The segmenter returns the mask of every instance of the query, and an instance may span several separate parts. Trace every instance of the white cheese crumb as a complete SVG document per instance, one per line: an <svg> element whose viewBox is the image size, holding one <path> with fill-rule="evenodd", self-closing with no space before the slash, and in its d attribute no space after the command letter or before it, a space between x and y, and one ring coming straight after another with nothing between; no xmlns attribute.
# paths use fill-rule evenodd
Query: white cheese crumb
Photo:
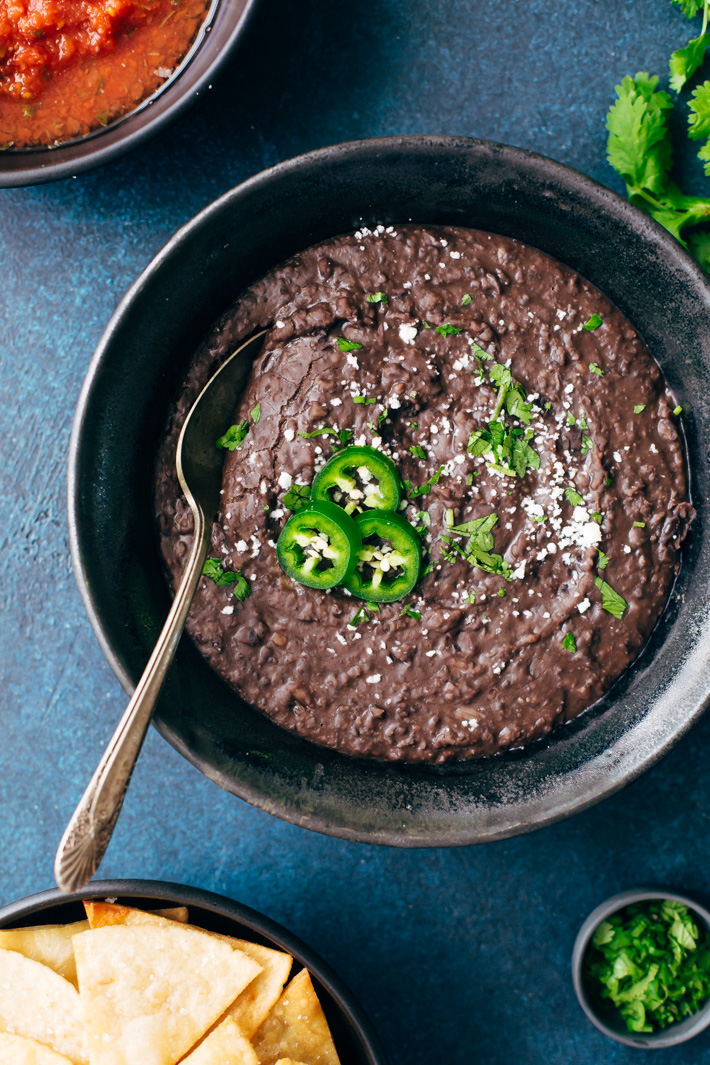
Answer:
<svg viewBox="0 0 710 1065"><path fill-rule="evenodd" d="M622 458L621 454L617 451L616 450L613 454L613 455L614 460L618 463L622 463Z"/></svg>
<svg viewBox="0 0 710 1065"><path fill-rule="evenodd" d="M461 253L456 251L451 251L449 256L453 259L457 260L461 258Z"/></svg>
<svg viewBox="0 0 710 1065"><path fill-rule="evenodd" d="M399 327L399 337L406 343L413 344L417 334L417 326L412 324L402 323Z"/></svg>
<svg viewBox="0 0 710 1065"><path fill-rule="evenodd" d="M288 428L284 430L284 436L287 441L293 441L295 436L295 432L292 428Z"/></svg>
<svg viewBox="0 0 710 1065"><path fill-rule="evenodd" d="M342 404L342 399L338 397L334 398L330 400L332 406L338 406Z"/></svg>
<svg viewBox="0 0 710 1065"><path fill-rule="evenodd" d="M378 674L373 674L367 677L366 678L366 682L370 684L378 684L381 680L381 674L377 673Z"/></svg>
<svg viewBox="0 0 710 1065"><path fill-rule="evenodd" d="M623 549L624 553L629 554L630 554L632 549L629 545L624 545Z"/></svg>
<svg viewBox="0 0 710 1065"><path fill-rule="evenodd" d="M244 553L248 549L248 545L246 541L242 539L237 542L236 546L236 550L240 553Z"/></svg>
<svg viewBox="0 0 710 1065"><path fill-rule="evenodd" d="M591 606L591 601L587 598L586 598L576 606L580 614L584 614Z"/></svg>
<svg viewBox="0 0 710 1065"><path fill-rule="evenodd" d="M284 322L280 320L276 320L274 325L278 328L284 328L285 324Z"/></svg>
<svg viewBox="0 0 710 1065"><path fill-rule="evenodd" d="M234 613L234 605L226 605L220 612L225 615L230 615Z"/></svg>
<svg viewBox="0 0 710 1065"><path fill-rule="evenodd" d="M282 471L279 475L278 479L278 483L281 488L285 490L289 490L292 485L292 477L287 471Z"/></svg>
<svg viewBox="0 0 710 1065"><path fill-rule="evenodd" d="M354 368L359 369L359 364L358 360L352 352L346 352L346 361L351 364Z"/></svg>

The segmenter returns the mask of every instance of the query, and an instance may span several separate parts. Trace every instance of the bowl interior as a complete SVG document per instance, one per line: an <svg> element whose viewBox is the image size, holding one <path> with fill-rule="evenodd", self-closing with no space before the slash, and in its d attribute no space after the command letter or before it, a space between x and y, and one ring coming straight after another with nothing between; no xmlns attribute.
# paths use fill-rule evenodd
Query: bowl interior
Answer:
<svg viewBox="0 0 710 1065"><path fill-rule="evenodd" d="M190 356L210 325L243 288L281 260L315 242L366 224L406 222L461 224L513 236L538 247L577 270L615 301L643 336L683 406L697 518L670 604L639 659L594 708L531 747L445 770L392 766L352 759L291 736L239 700L208 667L188 639L183 640L156 714L157 727L175 746L220 785L275 814L308 827L354 839L408 846L466 844L524 832L584 808L636 776L671 746L701 712L710 694L708 585L710 553L704 533L710 488L706 456L710 447L710 296L706 278L671 237L623 200L578 173L527 152L468 139L408 137L356 143L312 153L260 175L217 201L172 240L125 298L98 349L78 407L70 461L70 532L78 581L94 628L116 673L129 691L142 671L168 610L168 597L156 549L151 507L152 463L165 415Z"/></svg>
<svg viewBox="0 0 710 1065"><path fill-rule="evenodd" d="M189 908L189 922L207 930L244 939L289 952L294 958L293 974L298 971L299 964L309 970L329 1024L341 1060L349 1065L386 1065L384 1055L366 1017L352 995L325 963L295 936L257 912L223 897L198 889L153 881L108 881L94 883L69 898L56 890L48 891L0 909L0 927L21 927L25 925L63 923L85 919L82 899L111 899L125 905L148 909L185 905Z"/></svg>
<svg viewBox="0 0 710 1065"><path fill-rule="evenodd" d="M658 1049L683 1043L698 1034L710 1025L710 998L703 1004L695 1014L662 1030L650 1033L633 1032L629 1031L622 1017L612 1004L601 999L590 986L584 971L585 961L595 931L604 920L631 904L658 899L668 899L682 903L691 911L707 937L710 933L710 912L692 899L671 892L650 889L638 890L631 889L613 897L602 904L588 917L578 935L573 954L573 977L578 998L586 1014L604 1034L626 1045L647 1049Z"/></svg>
<svg viewBox="0 0 710 1065"><path fill-rule="evenodd" d="M97 130L83 138L67 142L51 148L38 148L0 152L0 188L45 182L69 176L107 161L136 146L174 118L197 99L200 91L222 66L241 37L248 18L258 0L212 0L204 22L186 56L163 86L132 110L103 129Z"/></svg>

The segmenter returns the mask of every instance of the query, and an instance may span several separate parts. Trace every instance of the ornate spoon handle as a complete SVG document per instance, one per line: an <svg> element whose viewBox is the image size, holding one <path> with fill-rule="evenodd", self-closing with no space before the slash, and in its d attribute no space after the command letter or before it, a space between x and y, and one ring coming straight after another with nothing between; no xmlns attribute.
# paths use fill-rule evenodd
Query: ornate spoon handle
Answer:
<svg viewBox="0 0 710 1065"><path fill-rule="evenodd" d="M97 870L109 843L167 671L173 659L203 567L209 544L209 530L201 508L193 507L195 534L190 555L166 622L142 676L112 738L61 839L55 861L55 877L60 890L72 892L87 884Z"/></svg>

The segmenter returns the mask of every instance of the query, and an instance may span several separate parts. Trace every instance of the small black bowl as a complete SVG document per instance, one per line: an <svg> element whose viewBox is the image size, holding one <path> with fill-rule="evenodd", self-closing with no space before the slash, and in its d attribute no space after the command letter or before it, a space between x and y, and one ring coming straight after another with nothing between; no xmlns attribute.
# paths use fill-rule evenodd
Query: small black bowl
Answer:
<svg viewBox="0 0 710 1065"><path fill-rule="evenodd" d="M651 1033L630 1032L620 1014L611 1006L605 1009L597 1003L586 982L584 975L584 960L593 935L599 925L613 914L634 903L660 899L666 899L682 903L690 910L704 929L706 936L710 934L710 912L704 907L688 897L671 892L649 889L630 889L608 899L592 912L581 927L573 949L572 968L574 987L581 1006L588 1017L601 1032L620 1043L644 1049L659 1049L683 1043L706 1029L710 1024L710 998L693 1015L664 1029Z"/></svg>
<svg viewBox="0 0 710 1065"><path fill-rule="evenodd" d="M55 147L42 147L0 151L0 188L33 185L72 176L111 160L136 147L164 127L195 102L200 94L221 69L241 40L257 0L213 0L208 14L190 49L171 77L152 94L135 108L106 126L78 139L65 142Z"/></svg>
<svg viewBox="0 0 710 1065"><path fill-rule="evenodd" d="M387 1065L383 1049L362 1009L346 986L318 955L288 931L256 911L223 896L196 888L159 881L143 880L110 880L93 882L78 892L67 894L55 889L33 895L0 908L0 928L71 922L85 918L82 900L110 900L129 906L152 909L176 906L188 906L190 923L207 930L257 942L293 955L295 972L297 963L308 969L329 1024L342 1065Z"/></svg>
<svg viewBox="0 0 710 1065"><path fill-rule="evenodd" d="M408 847L462 845L519 834L572 815L619 789L665 754L701 714L710 696L710 542L705 535L710 495L710 291L707 276L668 233L626 201L577 172L526 151L467 138L395 137L340 145L299 157L254 177L207 208L173 238L124 297L98 348L79 399L69 458L69 527L75 572L89 617L107 658L128 692L136 685L168 612L169 598L157 550L152 508L153 464L165 416L193 353L212 323L246 286L284 259L314 243L365 224L415 222L471 226L519 238L577 270L610 297L640 331L684 408L693 495L698 514L668 607L641 655L606 695L585 714L529 747L445 769L393 765L354 759L298 738L245 704L216 676L188 638L182 641L154 719L159 730L180 752L225 789L290 822L345 838Z"/></svg>

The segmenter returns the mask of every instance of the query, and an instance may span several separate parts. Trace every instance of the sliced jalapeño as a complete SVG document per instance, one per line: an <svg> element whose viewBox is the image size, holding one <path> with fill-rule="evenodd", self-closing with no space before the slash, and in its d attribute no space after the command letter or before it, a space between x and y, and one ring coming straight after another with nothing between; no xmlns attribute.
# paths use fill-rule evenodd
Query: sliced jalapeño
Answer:
<svg viewBox="0 0 710 1065"><path fill-rule="evenodd" d="M281 532L276 549L279 562L286 574L296 581L311 588L325 590L346 582L352 575L358 560L358 553L362 545L361 536L355 521L338 506L326 500L315 503L308 503L291 516Z"/></svg>
<svg viewBox="0 0 710 1065"><path fill-rule="evenodd" d="M409 522L399 514L390 511L373 510L358 514L355 520L362 539L362 545L358 552L357 565L349 579L344 584L353 595L370 602L391 602L402 598L413 589L419 577L421 562L421 546L419 536Z"/></svg>
<svg viewBox="0 0 710 1065"><path fill-rule="evenodd" d="M391 459L374 448L367 446L350 446L337 453L321 470L313 483L311 497L314 502L329 501L338 505L348 514L366 513L370 510L396 510L401 500L400 482L395 465Z"/></svg>

